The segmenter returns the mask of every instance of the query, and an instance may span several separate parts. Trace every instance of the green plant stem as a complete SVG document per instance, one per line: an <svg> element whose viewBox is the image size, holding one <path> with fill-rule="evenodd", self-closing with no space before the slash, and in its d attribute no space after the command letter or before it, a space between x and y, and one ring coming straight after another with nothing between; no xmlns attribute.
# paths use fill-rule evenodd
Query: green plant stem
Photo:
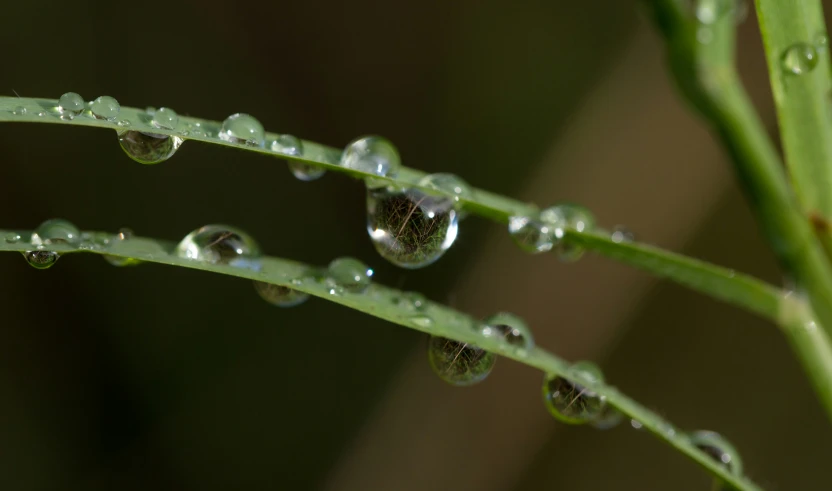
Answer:
<svg viewBox="0 0 832 491"><path fill-rule="evenodd" d="M212 272L288 287L351 308L405 327L475 345L536 368L546 373L564 376L568 374L569 363L538 347L524 357L498 338L483 336L477 327L481 323L470 316L433 302L428 302L418 309L403 306L394 300L403 296L403 292L374 283L363 293L342 292L333 295L326 280L321 280L320 269L292 261L273 257L262 257L257 260L257 266L246 268L220 264L214 264L180 257L174 253L175 243L134 236L128 240L112 240L106 245L96 245L92 242L84 243L83 249L79 245L59 244L48 245L48 249L63 254L82 252L133 259L143 262L163 264ZM739 491L752 491L761 489L749 480L732 474L690 443L685 434L658 415L637 403L609 385L582 381L582 385L606 398L607 402L629 417L641 423L645 428L695 461L716 477ZM0 251L25 251L33 247L26 242L32 232L0 230L0 237L20 235L21 240L14 242L0 241ZM786 304L786 311L797 313L801 311L798 305ZM101 235L90 231L89 236Z"/></svg>
<svg viewBox="0 0 832 491"><path fill-rule="evenodd" d="M647 0L654 19L667 42L669 62L677 83L684 94L712 126L730 155L736 171L766 238L783 266L809 298L816 318L815 324L825 332L812 334L815 343L805 342L806 336L799 334L801 327L785 330L828 415L832 420L832 370L829 335L832 330L832 270L823 249L795 199L779 158L741 84L734 65L735 20L733 15L718 15L714 23L702 24L686 7L686 3L679 0ZM700 0L696 8L718 9L725 3L718 0Z"/></svg>

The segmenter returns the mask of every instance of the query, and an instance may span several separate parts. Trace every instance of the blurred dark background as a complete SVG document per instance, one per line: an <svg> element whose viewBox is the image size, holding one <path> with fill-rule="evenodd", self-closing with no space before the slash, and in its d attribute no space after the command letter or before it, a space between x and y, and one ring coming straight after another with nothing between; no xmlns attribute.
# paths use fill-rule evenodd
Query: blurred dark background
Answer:
<svg viewBox="0 0 832 491"><path fill-rule="evenodd" d="M315 299L297 308L281 310L262 301L244 280L154 265L117 270L94 256L68 256L48 271L35 271L15 254L0 255L0 490L120 489L221 490L231 489L416 490L709 490L709 477L688 459L626 424L606 432L562 425L549 418L540 399L541 374L505 359L486 382L468 389L451 389L429 371L424 335ZM110 94L126 106L169 106L184 114L219 120L234 112L251 112L268 128L339 147L362 134L383 134L396 143L407 166L459 174L474 185L544 204L571 200L590 207L604 226L624 223L643 240L781 282L720 148L675 93L666 73L661 44L634 1L334 1L229 3L216 1L151 3L42 0L3 3L1 94L56 98L70 89L89 99ZM458 243L436 264L419 272L395 269L376 255L365 232L362 183L334 174L309 184L294 179L280 160L189 142L167 163L145 167L126 158L111 131L7 123L0 134L0 228L32 228L48 217L63 217L86 229L114 230L127 225L140 234L175 240L205 223L230 223L252 233L267 253L319 264L350 254L372 265L383 283L418 291L480 317L504 309L528 319L539 344L571 360L593 359L603 366L608 380L683 428L719 430L740 449L749 475L771 490L829 490L826 464L832 459L832 431L777 328L744 312L606 260L590 256L573 265L560 264L554 255L529 257L512 245L504 227L473 217L463 222ZM776 127L754 13L740 28L740 69L767 125Z"/></svg>

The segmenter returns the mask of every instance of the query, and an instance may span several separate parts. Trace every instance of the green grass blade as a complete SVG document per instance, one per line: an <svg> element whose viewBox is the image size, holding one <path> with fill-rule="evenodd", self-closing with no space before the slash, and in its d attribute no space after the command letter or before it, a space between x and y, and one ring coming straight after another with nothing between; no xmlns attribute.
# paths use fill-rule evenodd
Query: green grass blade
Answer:
<svg viewBox="0 0 832 491"><path fill-rule="evenodd" d="M49 245L47 250L59 252L63 255L74 253L92 253L206 271L284 286L351 308L405 327L475 345L551 374L566 375L570 364L538 347L525 356L519 356L515 350L494 338L483 336L477 328L479 321L465 314L431 301L417 312L402 307L394 300L402 297L403 292L373 283L365 293L342 292L336 295L330 293L330 287L315 273L321 269L296 262L273 257L259 258L259 267L249 269L221 264L214 264L180 257L174 254L175 243L134 236L128 240L115 240L104 246L86 245L82 248L74 245L58 244ZM599 383L581 382L591 390L606 397L607 401L627 416L639 422L648 430L695 461L712 474L737 490L754 491L762 489L750 481L732 474L689 442L684 433L650 410L643 407L611 386ZM33 248L27 241L32 232L0 230L0 237L20 235L21 240L11 243L5 240L0 241L0 251L24 252ZM33 274L49 274L34 271Z"/></svg>

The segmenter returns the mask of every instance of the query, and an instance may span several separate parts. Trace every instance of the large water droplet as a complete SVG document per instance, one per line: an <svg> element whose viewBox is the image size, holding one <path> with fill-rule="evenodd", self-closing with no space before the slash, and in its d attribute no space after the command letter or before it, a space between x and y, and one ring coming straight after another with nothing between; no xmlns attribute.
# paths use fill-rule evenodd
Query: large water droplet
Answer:
<svg viewBox="0 0 832 491"><path fill-rule="evenodd" d="M484 380L490 373L496 361L496 355L473 345L437 336L431 336L428 345L428 357L431 368L441 379L455 386L469 386Z"/></svg>
<svg viewBox="0 0 832 491"><path fill-rule="evenodd" d="M581 258L584 252L582 247L570 242L562 240L568 230L573 230L579 232L591 232L595 226L595 221L593 215L585 208L578 205L566 204L562 204L545 209L541 213L541 219L546 223L552 224L555 228L555 239L560 241L558 249L558 258L565 262L574 262Z"/></svg>
<svg viewBox="0 0 832 491"><path fill-rule="evenodd" d="M451 196L456 203L463 199L469 199L471 194L470 187L463 179L453 174L447 173L438 173L425 176L419 181L419 185Z"/></svg>
<svg viewBox="0 0 832 491"><path fill-rule="evenodd" d="M274 305L280 307L292 307L300 304L306 301L310 296L306 293L302 292L283 286L259 281L254 281L254 287L261 298Z"/></svg>
<svg viewBox="0 0 832 491"><path fill-rule="evenodd" d="M819 58L816 50L813 45L806 43L796 43L787 49L782 57L782 61L783 69L788 73L795 75L801 75L810 72L818 63Z"/></svg>
<svg viewBox="0 0 832 491"><path fill-rule="evenodd" d="M497 313L485 319L481 332L485 336L491 338L497 338L509 346L519 356L525 356L534 348L534 341L530 330L524 321L516 315L509 313Z"/></svg>
<svg viewBox="0 0 832 491"><path fill-rule="evenodd" d="M362 293L366 291L371 283L371 279L374 273L367 265L356 259L348 257L334 259L328 266L327 275L327 280L330 285L331 289L341 289L353 293Z"/></svg>
<svg viewBox="0 0 832 491"><path fill-rule="evenodd" d="M190 233L176 246L175 253L181 257L216 264L226 264L254 269L257 267L257 259L260 255L259 247L252 237L239 229L225 225L213 224L204 226Z"/></svg>
<svg viewBox="0 0 832 491"><path fill-rule="evenodd" d="M226 118L222 124L221 130L219 134L220 139L233 143L262 147L265 145L265 131L262 125L257 119L250 115L242 113L237 113Z"/></svg>
<svg viewBox="0 0 832 491"><path fill-rule="evenodd" d="M62 119L72 120L76 116L84 109L84 99L79 94L72 92L67 92L60 97L58 103L58 110L61 114Z"/></svg>
<svg viewBox="0 0 832 491"><path fill-rule="evenodd" d="M33 246L42 246L54 244L77 244L80 240L81 233L77 227L69 221L62 219L50 219L40 224L32 234L30 241Z"/></svg>
<svg viewBox="0 0 832 491"><path fill-rule="evenodd" d="M121 228L112 238L101 238L97 241L104 245L109 245L111 246L120 242L130 240L134 235L132 230L128 228ZM142 262L136 258L116 256L105 254L103 257L108 263L114 266L121 267L138 265Z"/></svg>
<svg viewBox="0 0 832 491"><path fill-rule="evenodd" d="M391 142L382 137L374 136L368 136L356 140L350 143L344 150L341 157L341 165L345 167L382 177L394 177L402 166L398 152Z"/></svg>
<svg viewBox="0 0 832 491"><path fill-rule="evenodd" d="M153 127L168 130L174 130L177 126L179 122L179 115L172 109L163 107L152 113L152 118L150 123Z"/></svg>
<svg viewBox="0 0 832 491"><path fill-rule="evenodd" d="M535 254L549 251L560 239L555 237L556 224L544 222L540 216L536 217L520 215L509 217L508 230L514 242L524 251Z"/></svg>
<svg viewBox="0 0 832 491"><path fill-rule="evenodd" d="M603 378L601 373L597 366L589 362L578 362L571 367L567 376L548 375L544 378L543 395L546 406L550 413L556 418L566 423L573 424L581 424L591 422L601 416L606 404L606 398L585 387L581 382L601 382Z"/></svg>
<svg viewBox="0 0 832 491"><path fill-rule="evenodd" d="M417 190L400 190L392 188L367 189L367 229L375 247L381 256L398 266L409 269L424 267L436 261L449 249L456 239L458 232L458 215L450 198L433 196Z"/></svg>
<svg viewBox="0 0 832 491"><path fill-rule="evenodd" d="M42 250L36 250L30 251L23 252L23 255L29 265L37 269L47 269L53 265L60 258L60 254L54 251Z"/></svg>
<svg viewBox="0 0 832 491"><path fill-rule="evenodd" d="M742 475L742 463L739 454L733 445L716 432L700 430L700 431L691 432L688 436L690 442L698 448L707 454L718 463L723 466L733 474L738 475Z"/></svg>
<svg viewBox="0 0 832 491"><path fill-rule="evenodd" d="M120 146L131 159L143 164L156 164L167 160L175 153L183 141L181 137L168 135L149 133L130 130L118 132Z"/></svg>
<svg viewBox="0 0 832 491"><path fill-rule="evenodd" d="M108 96L100 96L91 103L90 110L94 117L98 119L104 119L108 121L114 121L117 117L120 110L120 106L118 102L115 98Z"/></svg>

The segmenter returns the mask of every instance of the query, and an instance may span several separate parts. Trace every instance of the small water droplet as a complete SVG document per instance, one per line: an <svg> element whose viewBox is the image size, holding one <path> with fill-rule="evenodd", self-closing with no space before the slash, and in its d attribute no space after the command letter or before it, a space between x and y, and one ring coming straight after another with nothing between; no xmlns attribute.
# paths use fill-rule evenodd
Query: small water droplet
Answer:
<svg viewBox="0 0 832 491"><path fill-rule="evenodd" d="M277 136L275 140L272 142L270 147L272 151L291 156L301 156L303 152L303 146L301 140L293 135L286 134L282 134Z"/></svg>
<svg viewBox="0 0 832 491"><path fill-rule="evenodd" d="M688 435L689 440L692 444L705 453L715 461L726 468L730 472L735 475L742 475L742 463L739 454L733 445L718 433L711 431L700 430L692 432Z"/></svg>
<svg viewBox="0 0 832 491"><path fill-rule="evenodd" d="M443 380L454 386L469 386L482 381L489 375L496 361L495 355L476 346L438 336L431 336L428 345L428 357L430 365L434 372Z"/></svg>
<svg viewBox="0 0 832 491"><path fill-rule="evenodd" d="M103 119L109 121L114 121L118 116L120 109L120 105L115 98L108 96L100 96L91 103L90 110L93 116L97 119Z"/></svg>
<svg viewBox="0 0 832 491"><path fill-rule="evenodd" d="M611 234L611 240L616 243L629 242L634 242L635 238L634 234L630 230L623 226L619 226L615 226Z"/></svg>
<svg viewBox="0 0 832 491"><path fill-rule="evenodd" d="M409 269L414 269L428 266L437 260L449 249L456 239L458 232L458 215L450 198L432 196L417 190L400 190L393 188L367 189L367 231L376 249L380 255L395 265Z"/></svg>
<svg viewBox="0 0 832 491"><path fill-rule="evenodd" d="M493 315L485 319L481 332L485 337L501 339L505 343L519 356L525 356L529 354L534 347L534 341L530 330L525 322L519 317L510 313L501 312Z"/></svg>
<svg viewBox="0 0 832 491"><path fill-rule="evenodd" d="M28 264L37 269L47 269L53 265L60 258L60 254L54 251L42 250L36 250L32 251L27 251L22 253Z"/></svg>
<svg viewBox="0 0 832 491"><path fill-rule="evenodd" d="M288 167L292 174L298 179L302 181L312 181L320 178L326 173L326 169L321 166L308 164L295 161L288 162Z"/></svg>
<svg viewBox="0 0 832 491"><path fill-rule="evenodd" d="M391 142L379 136L367 136L351 142L344 150L341 157L340 165L377 176L386 177L394 177L399 171L401 167L401 162L398 152Z"/></svg>
<svg viewBox="0 0 832 491"><path fill-rule="evenodd" d="M225 264L253 269L257 269L257 259L260 255L259 247L252 237L239 229L225 225L211 224L202 227L188 234L176 247L175 254L180 257L215 264Z"/></svg>
<svg viewBox="0 0 832 491"><path fill-rule="evenodd" d="M591 422L601 416L606 405L606 398L581 385L581 381L602 382L603 378L601 373L597 366L589 362L579 362L572 366L567 377L555 375L548 375L544 378L543 395L546 406L550 413L559 420L571 424L581 424Z"/></svg>
<svg viewBox="0 0 832 491"><path fill-rule="evenodd" d="M432 327L434 322L432 318L426 315L422 314L423 315L415 315L409 318L410 322L417 326L424 328L428 328Z"/></svg>
<svg viewBox="0 0 832 491"><path fill-rule="evenodd" d="M132 230L128 228L121 228L114 236L110 237L103 235L94 237L95 243L100 246L112 246L121 242L129 240L133 237L134 234ZM117 267L134 266L139 264L142 262L136 258L116 256L106 254L102 256L110 264Z"/></svg>
<svg viewBox="0 0 832 491"><path fill-rule="evenodd" d="M634 419L631 419L630 421L631 427L637 430L641 430L643 428L643 424L640 422Z"/></svg>
<svg viewBox="0 0 832 491"><path fill-rule="evenodd" d="M427 305L427 299L421 293L415 292L403 292L402 294L397 296L392 299L393 304L402 309L409 311L422 311L426 309Z"/></svg>
<svg viewBox="0 0 832 491"><path fill-rule="evenodd" d="M51 219L45 221L38 226L32 234L30 241L32 245L40 247L53 244L76 244L80 242L80 231L75 225L68 221L63 219Z"/></svg>
<svg viewBox="0 0 832 491"><path fill-rule="evenodd" d="M85 104L83 99L79 94L72 92L67 92L59 98L57 110L61 113L61 119L71 120L79 114L80 114L83 109Z"/></svg>
<svg viewBox="0 0 832 491"><path fill-rule="evenodd" d="M336 290L340 288L352 293L363 293L369 288L374 271L364 263L356 259L348 257L334 259L329 265L327 271L327 283L331 288Z"/></svg>
<svg viewBox="0 0 832 491"><path fill-rule="evenodd" d="M703 1L697 2L696 9L696 18L700 23L709 25L714 23L720 19L725 15L730 13L733 11L738 0L713 0L711 1Z"/></svg>
<svg viewBox="0 0 832 491"><path fill-rule="evenodd" d="M12 112L13 115L21 116L26 115L28 111L27 110L24 106L17 106Z"/></svg>
<svg viewBox="0 0 832 491"><path fill-rule="evenodd" d="M550 251L559 240L555 236L556 224L544 222L540 217L520 216L513 216L509 218L508 230L514 242L524 251L535 254Z"/></svg>
<svg viewBox="0 0 832 491"><path fill-rule="evenodd" d="M463 199L469 199L471 195L470 186L462 179L454 174L446 173L438 173L425 176L419 181L419 185L451 196L456 203Z"/></svg>
<svg viewBox="0 0 832 491"><path fill-rule="evenodd" d="M193 138L205 138L209 136L207 131L203 128L201 122L193 122L188 125L187 134Z"/></svg>
<svg viewBox="0 0 832 491"><path fill-rule="evenodd" d="M156 164L167 160L172 156L183 142L182 137L128 130L119 132L118 135L120 146L131 159L143 164Z"/></svg>
<svg viewBox="0 0 832 491"><path fill-rule="evenodd" d="M601 430L606 430L611 429L619 425L624 419L624 414L610 405L605 405L605 406L600 415L590 423L595 428Z"/></svg>
<svg viewBox="0 0 832 491"><path fill-rule="evenodd" d="M150 122L151 126L161 129L174 130L177 126L179 122L179 115L172 109L163 107L152 113L152 118Z"/></svg>
<svg viewBox="0 0 832 491"><path fill-rule="evenodd" d="M301 292L284 286L258 281L254 281L254 287L260 297L273 305L280 307L291 307L296 306L306 301L309 297L308 293Z"/></svg>
<svg viewBox="0 0 832 491"><path fill-rule="evenodd" d="M555 238L560 241L557 252L560 260L566 262L575 262L583 256L584 250L581 246L562 240L568 230L572 230L584 233L592 231L595 226L595 221L593 215L585 208L578 205L568 204L561 204L546 209L541 212L541 219L546 223L552 224L555 228Z"/></svg>
<svg viewBox="0 0 832 491"><path fill-rule="evenodd" d="M250 115L242 113L236 113L225 119L219 133L219 138L228 142L242 144L250 146L263 147L265 144L265 131L262 125L257 119Z"/></svg>
<svg viewBox="0 0 832 491"><path fill-rule="evenodd" d="M815 48L819 54L825 53L828 49L828 45L829 43L828 38L825 34L821 34L816 38L815 43Z"/></svg>
<svg viewBox="0 0 832 491"><path fill-rule="evenodd" d="M21 238L20 234L14 232L10 232L5 235L5 242L10 244L14 244L20 241L22 239Z"/></svg>
<svg viewBox="0 0 832 491"><path fill-rule="evenodd" d="M117 126L122 127L127 127L131 126L131 124L129 120L120 120L117 122Z"/></svg>
<svg viewBox="0 0 832 491"><path fill-rule="evenodd" d="M788 73L795 75L801 75L809 72L817 66L819 57L815 47L807 43L796 43L787 49L783 55L782 60L783 69Z"/></svg>

